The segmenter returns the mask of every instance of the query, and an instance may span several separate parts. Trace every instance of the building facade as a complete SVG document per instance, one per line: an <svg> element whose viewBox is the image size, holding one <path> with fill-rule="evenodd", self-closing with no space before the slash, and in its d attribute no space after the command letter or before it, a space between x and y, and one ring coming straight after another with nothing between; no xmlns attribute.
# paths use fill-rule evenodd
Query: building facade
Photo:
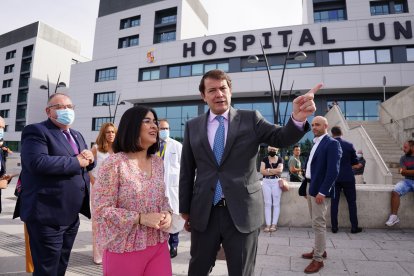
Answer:
<svg viewBox="0 0 414 276"><path fill-rule="evenodd" d="M6 125L5 142L12 150L19 151L20 146L21 132L25 125L39 122L47 118L45 110L48 95L47 88L48 84L50 93L54 93L56 86L61 82L69 85L70 71L71 65L88 60L80 55L80 43L67 35L41 22L36 22L4 34L0 36L0 79L1 85L0 115L5 119ZM58 92L66 92L67 88L61 87ZM46 90L41 89L42 84Z"/></svg>
<svg viewBox="0 0 414 276"><path fill-rule="evenodd" d="M159 117L169 119L172 137L183 138L185 121L206 112L207 108L199 96L198 85L202 75L209 70L218 68L228 72L233 80L233 90L232 105L237 108L259 110L270 122L274 121L269 82L262 53L261 43L267 56L271 77L278 92L288 47L291 41L290 53L305 52L308 57L304 60L288 60L282 86L279 119L277 123L283 124L290 115L292 98L304 93L318 83L323 82L325 87L316 95L317 115L323 115L332 104L338 104L348 120L378 120L378 103L407 87L414 84L414 41L413 37L414 17L414 0L377 1L361 0L303 0L303 25L297 25L214 35L208 35L208 14L197 0L131 1L101 0L95 35L93 60L72 66L69 92L77 105L75 127L84 134L87 141L92 143L95 139L101 124L111 120L118 122L123 111L134 104L144 104L154 107ZM248 58L254 54L258 57L258 63L250 63ZM118 99L126 104L117 106ZM113 113L115 108L119 108L114 119Z"/></svg>

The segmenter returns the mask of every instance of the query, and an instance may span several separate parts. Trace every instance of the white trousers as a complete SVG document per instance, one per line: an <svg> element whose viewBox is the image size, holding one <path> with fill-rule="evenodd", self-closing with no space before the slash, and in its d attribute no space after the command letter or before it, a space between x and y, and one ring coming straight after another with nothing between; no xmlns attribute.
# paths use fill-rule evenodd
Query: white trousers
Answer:
<svg viewBox="0 0 414 276"><path fill-rule="evenodd" d="M262 189L264 198L265 218L266 225L277 225L278 220L280 213L280 203L282 191L278 183L278 179L271 179L263 178L263 182ZM272 206L273 208L273 217L272 214Z"/></svg>

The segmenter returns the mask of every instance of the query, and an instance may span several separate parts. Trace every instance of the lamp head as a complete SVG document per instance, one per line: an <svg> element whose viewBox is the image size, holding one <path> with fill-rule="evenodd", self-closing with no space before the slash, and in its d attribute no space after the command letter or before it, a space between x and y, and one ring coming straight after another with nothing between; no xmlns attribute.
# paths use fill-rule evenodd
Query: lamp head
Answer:
<svg viewBox="0 0 414 276"><path fill-rule="evenodd" d="M301 51L297 52L294 55L293 59L297 61L302 61L306 59L307 57L306 53Z"/></svg>
<svg viewBox="0 0 414 276"><path fill-rule="evenodd" d="M40 88L40 89L47 90L48 88L49 87L45 85L41 85Z"/></svg>
<svg viewBox="0 0 414 276"><path fill-rule="evenodd" d="M123 105L127 104L123 101L121 101L121 103L120 101L118 105Z"/></svg>
<svg viewBox="0 0 414 276"><path fill-rule="evenodd" d="M247 60L249 62L247 63L255 64L259 62L260 60L257 56L253 55L249 56Z"/></svg>
<svg viewBox="0 0 414 276"><path fill-rule="evenodd" d="M59 87L66 87L66 83L64 82L58 82L60 83L56 86Z"/></svg>

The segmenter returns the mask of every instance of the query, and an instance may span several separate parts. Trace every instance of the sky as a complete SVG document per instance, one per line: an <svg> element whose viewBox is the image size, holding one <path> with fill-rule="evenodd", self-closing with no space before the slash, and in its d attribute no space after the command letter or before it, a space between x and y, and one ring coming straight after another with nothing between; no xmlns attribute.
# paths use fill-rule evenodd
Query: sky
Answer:
<svg viewBox="0 0 414 276"><path fill-rule="evenodd" d="M81 42L81 54L90 58L92 55L95 26L100 0L0 0L0 35L37 21L41 21L67 34ZM200 0L209 15L209 30L210 34L216 34L283 26L287 26L301 24L302 16L302 0L257 0L253 1L249 0Z"/></svg>

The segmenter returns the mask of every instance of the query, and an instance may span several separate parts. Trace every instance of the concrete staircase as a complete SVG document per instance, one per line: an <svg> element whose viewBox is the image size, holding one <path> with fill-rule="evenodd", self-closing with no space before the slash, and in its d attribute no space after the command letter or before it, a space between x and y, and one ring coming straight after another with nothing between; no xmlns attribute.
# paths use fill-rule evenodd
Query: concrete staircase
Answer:
<svg viewBox="0 0 414 276"><path fill-rule="evenodd" d="M353 128L362 125L378 150L381 156L385 162L393 176L393 184L395 184L403 178L398 172L399 167L400 167L399 163L400 157L404 154L401 148L385 128L379 121L347 121L350 128Z"/></svg>

